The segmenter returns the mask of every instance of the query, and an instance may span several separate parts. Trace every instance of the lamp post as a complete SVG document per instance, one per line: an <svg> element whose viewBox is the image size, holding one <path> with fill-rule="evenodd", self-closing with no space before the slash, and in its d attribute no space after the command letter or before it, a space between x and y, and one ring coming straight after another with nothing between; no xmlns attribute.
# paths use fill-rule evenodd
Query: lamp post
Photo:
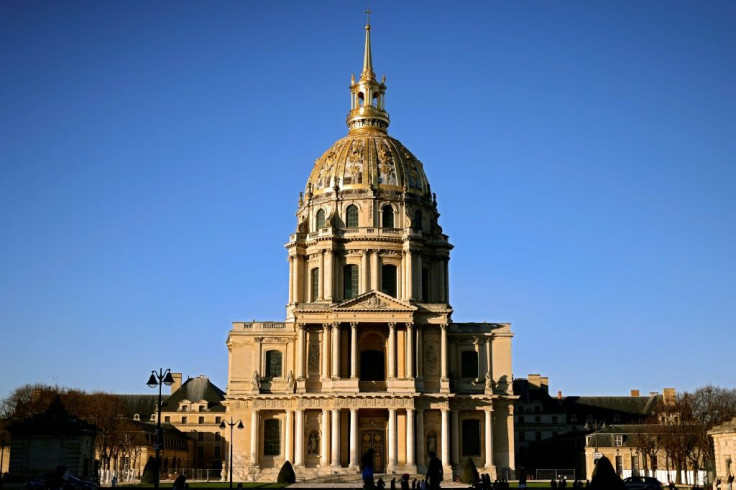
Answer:
<svg viewBox="0 0 736 490"><path fill-rule="evenodd" d="M171 386L174 382L170 369L159 369L158 374L154 369L147 383L150 388L154 388L158 387L157 416L157 426L154 440L155 456L155 469L154 488L158 490L160 482L160 450L162 446L163 440L161 432L161 419L162 397L162 385Z"/></svg>
<svg viewBox="0 0 736 490"><path fill-rule="evenodd" d="M236 425L239 430L245 429L241 419L235 422L232 416L230 422L223 420L220 424L219 428L224 430L228 425L230 428L230 447L229 470L229 486L232 490L233 478L233 430Z"/></svg>

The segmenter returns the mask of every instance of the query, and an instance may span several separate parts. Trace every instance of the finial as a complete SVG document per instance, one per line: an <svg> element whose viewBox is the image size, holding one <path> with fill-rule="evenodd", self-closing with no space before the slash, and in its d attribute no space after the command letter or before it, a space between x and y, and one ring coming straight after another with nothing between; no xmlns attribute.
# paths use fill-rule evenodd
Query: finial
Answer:
<svg viewBox="0 0 736 490"><path fill-rule="evenodd" d="M363 13L367 14L366 15L366 25L369 29L370 25L370 19L369 17L372 12L368 7Z"/></svg>
<svg viewBox="0 0 736 490"><path fill-rule="evenodd" d="M369 16L372 12L368 9L363 13L366 13L367 18L367 22L365 27L366 33L365 43L364 58L363 72L361 74L361 79L375 79L375 74L373 73L372 60L370 40L370 31Z"/></svg>

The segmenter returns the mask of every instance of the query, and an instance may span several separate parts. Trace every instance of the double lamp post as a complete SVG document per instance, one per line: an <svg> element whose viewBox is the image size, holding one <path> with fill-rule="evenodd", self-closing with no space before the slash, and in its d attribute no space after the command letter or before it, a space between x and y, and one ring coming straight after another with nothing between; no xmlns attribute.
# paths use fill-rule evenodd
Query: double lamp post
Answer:
<svg viewBox="0 0 736 490"><path fill-rule="evenodd" d="M154 440L155 458L155 469L154 488L158 490L160 482L160 450L163 445L163 436L161 426L162 392L162 385L170 386L175 382L170 369L159 369L159 372L153 371L147 383L150 388L154 388L158 387L157 416L157 426Z"/></svg>

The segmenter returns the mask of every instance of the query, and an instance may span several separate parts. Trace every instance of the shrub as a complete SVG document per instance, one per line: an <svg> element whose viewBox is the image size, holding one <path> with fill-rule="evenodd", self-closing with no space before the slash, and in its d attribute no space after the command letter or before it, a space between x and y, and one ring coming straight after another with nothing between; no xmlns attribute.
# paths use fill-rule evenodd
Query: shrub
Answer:
<svg viewBox="0 0 736 490"><path fill-rule="evenodd" d="M280 470L277 477L277 482L279 483L294 484L296 478L294 470L289 460L285 461Z"/></svg>
<svg viewBox="0 0 736 490"><path fill-rule="evenodd" d="M469 484L475 483L478 481L479 475L474 463L472 459L468 457L463 467L461 475L461 482Z"/></svg>
<svg viewBox="0 0 736 490"><path fill-rule="evenodd" d="M155 480L156 472L156 463L155 458L151 456L146 463L141 477L141 483L153 484Z"/></svg>

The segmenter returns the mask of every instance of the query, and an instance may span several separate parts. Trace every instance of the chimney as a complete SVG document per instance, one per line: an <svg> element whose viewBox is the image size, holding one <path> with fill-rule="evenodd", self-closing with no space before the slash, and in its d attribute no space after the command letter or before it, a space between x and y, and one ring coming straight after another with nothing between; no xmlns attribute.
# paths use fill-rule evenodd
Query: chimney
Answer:
<svg viewBox="0 0 736 490"><path fill-rule="evenodd" d="M666 407L667 406L671 406L675 404L676 398L676 392L675 388L664 388L663 391L663 401Z"/></svg>
<svg viewBox="0 0 736 490"><path fill-rule="evenodd" d="M634 389L630 390L630 396L633 397L639 397L640 395L640 391L637 389Z"/></svg>
<svg viewBox="0 0 736 490"><path fill-rule="evenodd" d="M538 374L529 374L527 378L530 388L533 387L538 389L541 388L541 376Z"/></svg>
<svg viewBox="0 0 736 490"><path fill-rule="evenodd" d="M172 394L176 392L181 386L182 382L182 373L175 373L171 372L172 376L174 380L174 382L170 387L170 393Z"/></svg>
<svg viewBox="0 0 736 490"><path fill-rule="evenodd" d="M545 376L540 378L541 389L543 390L545 394L549 395L549 378Z"/></svg>
<svg viewBox="0 0 736 490"><path fill-rule="evenodd" d="M560 400L562 399L562 391L560 390L558 390L557 398Z"/></svg>

